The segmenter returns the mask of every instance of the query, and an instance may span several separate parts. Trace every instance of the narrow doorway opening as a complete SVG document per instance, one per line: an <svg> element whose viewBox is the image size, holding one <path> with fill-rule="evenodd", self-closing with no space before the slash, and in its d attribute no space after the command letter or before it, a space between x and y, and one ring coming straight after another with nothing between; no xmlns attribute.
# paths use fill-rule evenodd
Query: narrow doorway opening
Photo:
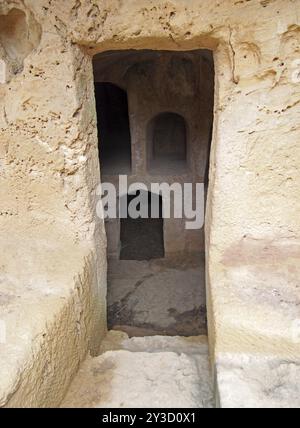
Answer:
<svg viewBox="0 0 300 428"><path fill-rule="evenodd" d="M155 191L150 188L154 182L184 189L185 183L194 186L191 196L194 203L197 196L196 184L203 184L206 194L208 186L208 171L214 103L214 64L212 52L205 50L181 52L140 50L102 52L94 57L95 93L96 97L102 182L108 182L115 185L117 196L128 212L137 194L119 187L118 175L126 173L129 188L132 184L140 183L148 189L144 199L151 203ZM172 216L175 202L171 199L171 217L161 215L165 210L165 198L157 197L160 215L156 218L114 218L105 220L108 245L108 285L107 304L109 329L121 330L132 336L163 335L176 336L195 336L207 334L205 279L205 248L204 225L194 230L186 227L187 219L185 211L181 216ZM199 209L204 209L206 202L205 197L200 203Z"/></svg>
<svg viewBox="0 0 300 428"><path fill-rule="evenodd" d="M126 205L127 214L126 218L121 219L120 237L121 245L120 260L134 260L141 261L164 258L164 248L162 206L162 197L158 195L152 194L149 192L139 191L135 194L130 194L123 198ZM136 204L141 215L137 218L133 218L130 214L130 207L136 208ZM155 209L157 219L152 217L153 207Z"/></svg>
<svg viewBox="0 0 300 428"><path fill-rule="evenodd" d="M102 172L107 175L124 174L129 174L131 169L131 138L129 121L127 92L112 83L102 82L95 82L95 89L97 116L99 139L99 148L101 161Z"/></svg>

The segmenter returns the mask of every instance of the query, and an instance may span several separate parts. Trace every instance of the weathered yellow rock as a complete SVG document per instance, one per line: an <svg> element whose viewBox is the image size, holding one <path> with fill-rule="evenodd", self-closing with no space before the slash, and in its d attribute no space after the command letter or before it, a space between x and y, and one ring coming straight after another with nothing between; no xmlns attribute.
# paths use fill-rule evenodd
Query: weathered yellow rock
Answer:
<svg viewBox="0 0 300 428"><path fill-rule="evenodd" d="M243 406L247 400L252 403L277 404L273 394L276 389L283 403L293 400L298 406L299 391L289 395L289 391L300 386L299 357L300 199L299 195L300 125L300 43L299 0L208 1L194 0L112 0L92 1L2 0L0 7L0 57L2 69L0 84L0 221L1 269L0 319L8 323L7 343L1 345L0 406L58 406L81 360L90 348L95 350L105 328L106 241L103 224L95 216L95 188L99 180L96 122L93 88L92 55L112 49L149 49L188 50L205 48L214 50L216 73L215 118L211 163L209 199L207 214L207 277L211 355L217 381L221 406ZM272 367L281 367L284 360L284 387L278 390L276 381L243 391L243 387L263 369L269 373L269 380L277 376ZM78 323L87 330L82 340L75 340ZM50 293L55 289L55 297L48 298L44 293L50 283ZM247 377L240 375L240 366L246 367ZM229 375L234 369L236 377L234 382Z"/></svg>

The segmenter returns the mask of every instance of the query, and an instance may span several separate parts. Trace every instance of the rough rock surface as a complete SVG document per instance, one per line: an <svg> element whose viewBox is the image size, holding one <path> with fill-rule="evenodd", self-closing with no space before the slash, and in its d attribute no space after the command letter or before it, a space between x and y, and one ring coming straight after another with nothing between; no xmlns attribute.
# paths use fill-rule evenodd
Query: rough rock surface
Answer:
<svg viewBox="0 0 300 428"><path fill-rule="evenodd" d="M205 287L205 263L203 254L196 254L170 259L161 259L148 262L109 260L108 279L108 325L110 329L122 330L133 336L137 335L139 328L142 335L192 336L207 334Z"/></svg>
<svg viewBox="0 0 300 428"><path fill-rule="evenodd" d="M207 408L212 407L213 403L212 387L209 369L208 354L208 347L205 338L197 337L187 339L172 337L156 337L128 339L125 334L117 332L110 332L104 346L106 352L94 359L90 357L83 363L64 400L61 407L132 408L149 408L153 407L162 408L169 408L192 407Z"/></svg>
<svg viewBox="0 0 300 428"><path fill-rule="evenodd" d="M95 216L96 199L95 192L99 179L95 107L93 93L92 55L112 49L148 49L189 50L202 48L214 50L216 78L215 113L206 227L207 281L209 309L209 330L213 361L218 365L219 358L240 359L237 367L252 365L242 356L255 357L254 371L260 372L270 357L296 364L300 353L299 327L300 229L299 167L300 151L300 31L300 0L212 0L208 2L200 0L101 0L96 2L89 0L2 0L0 6L0 23L14 7L24 12L27 20L19 13L10 16L18 19L22 31L10 34L0 31L0 235L2 284L11 284L3 294L0 318L6 318L5 306L21 293L27 294L26 283L38 284L42 265L45 282L53 280L58 288L76 290L76 278L81 274L87 255L91 255L92 275L84 277L82 290L92 290L93 313L100 318L91 324L105 327L106 265L104 225ZM6 367L15 352L18 356L11 371L1 370L1 383L8 386L1 394L1 406L14 397L14 406L55 406L64 389L59 372L65 373L65 386L77 370L64 371L60 362L66 346L65 325L70 325L55 304L40 314L40 321L29 315L25 334L26 342L18 351L7 352L11 339L1 346L1 367ZM40 373L47 373L47 359L41 358L37 370L35 348L40 349L44 333L57 329L62 333L55 350L48 344L41 354L48 355L53 368L42 383ZM58 256L56 269L63 270L67 241L71 252L69 276L58 277L44 268L53 262L53 252ZM97 327L79 347L83 355L96 344L95 338L102 338ZM231 402L237 402L242 387L250 381L238 370L239 387L232 390ZM28 22L33 39L25 43L17 43ZM300 383L296 370L284 388L291 391L296 380ZM31 255L24 260L18 251L20 241ZM216 371L216 383L223 378L224 364L223 360ZM28 387L36 392L33 400L21 392ZM19 313L17 309L11 315L10 325L16 325ZM89 318L88 305L84 304L82 318ZM11 44L18 46L17 56L12 58ZM41 302L38 298L32 308L33 315ZM75 308L72 299L67 299L66 307ZM223 381L219 391L222 405L224 386ZM43 386L52 394L39 394ZM72 322L72 331L76 331L76 316ZM257 404L261 397L254 394L252 398ZM269 394L269 405L277 405ZM78 300L87 302L83 292Z"/></svg>
<svg viewBox="0 0 300 428"><path fill-rule="evenodd" d="M223 408L300 408L300 386L299 382L300 370L300 361L277 358L273 356L266 356L262 363L260 356L256 355L251 356L247 355L224 355L224 357L219 357L217 364L220 405ZM240 394L235 394L237 389Z"/></svg>
<svg viewBox="0 0 300 428"><path fill-rule="evenodd" d="M72 377L85 357L88 347L95 353L95 348L91 339L95 330L100 326L95 324L94 301L98 297L93 288L95 267L92 254L88 247L74 248L73 244L66 239L53 241L48 231L43 229L43 237L49 236L46 243L42 238L35 237L19 240L17 248L14 236L6 238L6 250L1 257L2 268L0 276L0 318L1 322L0 341L0 407L57 407L62 399Z"/></svg>

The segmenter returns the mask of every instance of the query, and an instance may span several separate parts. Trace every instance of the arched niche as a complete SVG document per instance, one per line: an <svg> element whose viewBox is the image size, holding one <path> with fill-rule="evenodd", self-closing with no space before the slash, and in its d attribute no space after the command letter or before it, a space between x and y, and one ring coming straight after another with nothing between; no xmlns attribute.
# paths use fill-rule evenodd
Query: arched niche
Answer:
<svg viewBox="0 0 300 428"><path fill-rule="evenodd" d="M107 82L95 82L95 92L97 112L99 147L99 152L101 164L101 170L104 175L127 174L131 173L131 139L129 118L127 93L117 85Z"/></svg>
<svg viewBox="0 0 300 428"><path fill-rule="evenodd" d="M148 158L148 168L150 172L161 174L176 174L187 168L187 126L184 117L176 113L168 112L157 114L149 123L147 132Z"/></svg>

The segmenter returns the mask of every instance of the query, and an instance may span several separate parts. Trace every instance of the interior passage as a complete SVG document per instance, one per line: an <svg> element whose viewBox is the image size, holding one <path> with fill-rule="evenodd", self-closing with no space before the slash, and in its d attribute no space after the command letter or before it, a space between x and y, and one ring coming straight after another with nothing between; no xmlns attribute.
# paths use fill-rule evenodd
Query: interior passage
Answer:
<svg viewBox="0 0 300 428"><path fill-rule="evenodd" d="M214 86L214 66L212 53L205 50L182 52L128 50L102 53L94 57L95 92L97 108L100 158L102 181L115 185L120 213L127 213L116 219L107 219L105 224L108 244L108 291L107 296L108 328L125 332L130 336L199 336L207 333L205 282L205 245L204 228L190 231L186 227L186 218L174 218L174 199L171 194L170 218L162 215L166 207L164 198L151 192L151 184L156 183L171 186L175 184L182 189L185 183L203 183L207 190L211 134L213 122ZM119 189L119 177L126 173L128 184L142 183L149 191L132 192ZM131 215L131 207L141 214ZM150 214L155 208L158 214L153 218ZM200 208L205 210L205 199Z"/></svg>

